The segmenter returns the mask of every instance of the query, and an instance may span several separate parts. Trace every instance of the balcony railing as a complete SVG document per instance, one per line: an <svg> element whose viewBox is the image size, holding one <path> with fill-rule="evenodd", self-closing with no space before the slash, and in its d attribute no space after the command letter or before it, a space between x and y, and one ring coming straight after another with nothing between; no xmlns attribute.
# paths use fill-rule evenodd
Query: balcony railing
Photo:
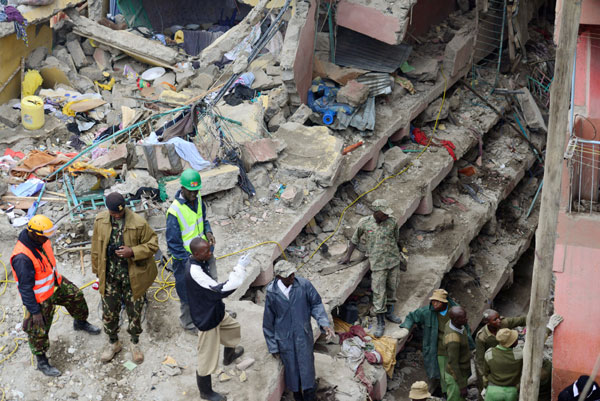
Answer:
<svg viewBox="0 0 600 401"><path fill-rule="evenodd" d="M565 154L569 176L569 198L568 211L576 213L595 213L600 212L599 196L600 178L600 141L582 139L573 135L569 141Z"/></svg>

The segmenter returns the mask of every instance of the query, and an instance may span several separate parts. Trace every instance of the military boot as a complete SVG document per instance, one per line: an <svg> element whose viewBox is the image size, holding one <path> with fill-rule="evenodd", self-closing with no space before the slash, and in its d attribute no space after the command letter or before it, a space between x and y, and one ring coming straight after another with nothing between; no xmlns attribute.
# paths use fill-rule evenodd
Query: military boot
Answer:
<svg viewBox="0 0 600 401"><path fill-rule="evenodd" d="M293 392L293 395L294 401L304 401L303 395L301 390L297 392Z"/></svg>
<svg viewBox="0 0 600 401"><path fill-rule="evenodd" d="M102 353L100 358L102 363L107 363L112 360L117 353L119 353L122 349L122 345L120 341L118 341L114 343L109 343Z"/></svg>
<svg viewBox="0 0 600 401"><path fill-rule="evenodd" d="M316 401L316 393L315 388L311 388L303 391L303 400L306 401Z"/></svg>
<svg viewBox="0 0 600 401"><path fill-rule="evenodd" d="M385 328L385 320L384 313L378 313L377 316L377 327L374 334L375 337L378 338L382 336L384 332Z"/></svg>
<svg viewBox="0 0 600 401"><path fill-rule="evenodd" d="M101 333L101 329L98 327L91 324L87 321L74 319L73 323L73 327L75 331L84 331L92 335L97 335Z"/></svg>
<svg viewBox="0 0 600 401"><path fill-rule="evenodd" d="M228 365L241 356L244 352L244 348L240 346L238 346L234 348L229 347L225 347L224 350L223 363L224 365Z"/></svg>
<svg viewBox="0 0 600 401"><path fill-rule="evenodd" d="M61 372L56 368L50 365L50 364L45 354L40 354L42 355L36 355L37 363L37 369L41 371L44 375L49 376L55 377L61 375Z"/></svg>
<svg viewBox="0 0 600 401"><path fill-rule="evenodd" d="M209 375L205 376L201 376L196 374L197 383L200 393L201 398L206 400L213 401L226 401L227 399L226 397L212 390L211 376Z"/></svg>
<svg viewBox="0 0 600 401"><path fill-rule="evenodd" d="M390 304L389 306L388 304L386 315L385 313L385 318L386 318L390 321L398 324L402 323L402 319L394 314L394 304Z"/></svg>

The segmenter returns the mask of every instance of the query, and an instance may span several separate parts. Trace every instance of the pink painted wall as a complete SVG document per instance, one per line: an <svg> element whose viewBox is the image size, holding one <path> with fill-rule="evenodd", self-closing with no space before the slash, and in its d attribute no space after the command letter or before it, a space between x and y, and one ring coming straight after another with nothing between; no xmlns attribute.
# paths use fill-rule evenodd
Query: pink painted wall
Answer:
<svg viewBox="0 0 600 401"><path fill-rule="evenodd" d="M313 61L314 57L316 0L311 0L311 5L309 9L305 25L301 30L296 58L294 62L294 76L298 93L303 103L307 102L308 91L312 82Z"/></svg>
<svg viewBox="0 0 600 401"><path fill-rule="evenodd" d="M337 6L336 19L337 24L389 44L393 45L398 44L397 38L397 34L400 30L400 22L391 15L387 15L383 13L375 8L364 5L349 2L348 0L340 0Z"/></svg>
<svg viewBox="0 0 600 401"><path fill-rule="evenodd" d="M556 330L554 336L553 367L553 399L555 399L560 391L575 380L582 374L590 374L600 349L600 310L600 304L597 300L600 276L600 215L575 214L569 215L561 211L559 215L558 237L554 257L554 271L556 276L555 297L555 312L564 316L565 320Z"/></svg>

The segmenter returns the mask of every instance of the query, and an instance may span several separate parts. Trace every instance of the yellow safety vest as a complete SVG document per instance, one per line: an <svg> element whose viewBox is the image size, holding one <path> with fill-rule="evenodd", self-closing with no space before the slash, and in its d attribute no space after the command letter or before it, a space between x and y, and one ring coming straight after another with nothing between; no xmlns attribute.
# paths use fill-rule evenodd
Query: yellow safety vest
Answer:
<svg viewBox="0 0 600 401"><path fill-rule="evenodd" d="M197 213L192 210L186 205L180 203L176 198L166 213L175 216L178 220L184 247L187 251L191 253L190 246L192 240L199 236L206 240L206 236L204 234L204 229L201 198L198 196L198 211Z"/></svg>

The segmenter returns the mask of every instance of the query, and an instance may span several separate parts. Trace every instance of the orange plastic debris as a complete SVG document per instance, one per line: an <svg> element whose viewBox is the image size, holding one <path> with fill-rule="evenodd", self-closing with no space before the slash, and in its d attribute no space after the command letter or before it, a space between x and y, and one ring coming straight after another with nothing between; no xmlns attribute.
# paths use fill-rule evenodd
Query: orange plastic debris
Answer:
<svg viewBox="0 0 600 401"><path fill-rule="evenodd" d="M363 141L360 141L356 143L351 145L350 145L343 149L342 154L343 155L345 155L351 152L359 147L363 145Z"/></svg>

